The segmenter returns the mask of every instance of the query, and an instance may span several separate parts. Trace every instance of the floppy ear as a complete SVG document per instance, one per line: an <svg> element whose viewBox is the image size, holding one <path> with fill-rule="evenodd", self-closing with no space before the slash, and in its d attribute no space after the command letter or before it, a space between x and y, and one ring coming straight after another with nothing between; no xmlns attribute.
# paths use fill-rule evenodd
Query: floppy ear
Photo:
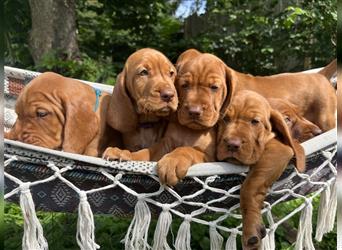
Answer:
<svg viewBox="0 0 342 250"><path fill-rule="evenodd" d="M92 141L99 131L99 122L95 112L93 110L95 104L93 104L84 97L84 95L75 95L70 98L70 97L64 95L62 98L62 105L64 109L65 117L64 132L62 149L67 152L83 154L85 150L89 143Z"/></svg>
<svg viewBox="0 0 342 250"><path fill-rule="evenodd" d="M122 133L133 131L136 129L138 121L138 117L131 100L127 93L125 85L125 72L122 72L118 75L116 84L113 90L112 96L109 105L107 113L107 123L113 128L117 130Z"/></svg>
<svg viewBox="0 0 342 250"><path fill-rule="evenodd" d="M237 77L234 71L225 65L224 67L225 67L226 81L227 91L221 110L222 111L226 110L229 105L234 94L237 82ZM222 112L221 113L222 115Z"/></svg>
<svg viewBox="0 0 342 250"><path fill-rule="evenodd" d="M272 129L276 131L278 136L282 142L286 144L292 148L293 149L296 160L296 167L299 172L304 172L305 170L305 153L303 148L297 141L293 140L290 132L288 127L283 119L282 115L277 111L272 109L271 110L271 117Z"/></svg>

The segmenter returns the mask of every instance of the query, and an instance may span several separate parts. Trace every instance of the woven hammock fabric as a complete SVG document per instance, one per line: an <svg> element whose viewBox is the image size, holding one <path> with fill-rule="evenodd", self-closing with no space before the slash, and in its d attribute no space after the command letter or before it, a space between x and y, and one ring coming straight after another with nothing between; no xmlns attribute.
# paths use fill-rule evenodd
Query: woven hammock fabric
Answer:
<svg viewBox="0 0 342 250"><path fill-rule="evenodd" d="M22 210L31 215L25 221L24 238L31 240L23 240L23 249L47 249L47 244L34 210L78 212L79 216L77 242L81 249L97 249L94 233L93 213L104 214L111 214L122 217L133 217L124 242L126 249L146 249L150 247L157 249L172 247L176 249L190 249L190 223L198 223L207 226L210 231L211 249L220 249L225 243L225 249L236 250L236 236L241 234L241 215L239 209L239 194L240 186L249 168L223 163L213 163L199 164L191 168L186 179L173 189L160 185L155 170L156 162L109 162L102 159L47 149L5 139L5 200L21 203ZM331 130L302 144L307 156L307 171L300 175L291 164L271 189L264 204L263 214L267 223L267 235L263 241L262 249L275 249L274 232L283 222L297 213L301 213L297 238L296 249L314 249L311 236L312 226L312 199L321 193L321 202L319 210L316 239L321 240L323 235L333 229L336 210L336 130ZM16 98L24 86L40 73L5 67L5 96L6 100L5 127L10 128L15 120L13 109ZM272 207L288 199L301 199L303 203L276 220L272 214ZM167 235L174 216L184 220L180 227L174 242L167 242ZM153 242L147 239L151 216L158 219ZM224 227L223 222L231 217L240 220L234 228ZM110 93L111 87L86 82ZM202 215L213 214L217 216L211 221L206 221ZM222 233L229 234L227 240L222 237ZM32 230L37 233L29 235Z"/></svg>

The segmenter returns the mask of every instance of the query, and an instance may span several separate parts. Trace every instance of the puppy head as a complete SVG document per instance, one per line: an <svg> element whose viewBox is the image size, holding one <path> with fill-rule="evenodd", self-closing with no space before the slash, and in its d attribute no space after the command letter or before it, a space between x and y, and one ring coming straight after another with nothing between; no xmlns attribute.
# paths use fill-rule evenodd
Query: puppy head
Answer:
<svg viewBox="0 0 342 250"><path fill-rule="evenodd" d="M136 129L138 121L138 115L146 115L158 118L168 116L177 109L178 103L177 93L174 85L174 81L176 76L176 69L168 59L160 52L153 49L146 48L137 51L128 58L125 64L124 69L118 76L108 111L107 120L111 126L121 132L128 132Z"/></svg>
<svg viewBox="0 0 342 250"><path fill-rule="evenodd" d="M222 161L224 160L236 163L241 163L247 165L255 164L260 158L264 150L266 143L277 135L282 142L292 147L297 159L297 168L303 172L305 165L305 157L304 152L300 145L292 141L292 139L288 128L279 112L272 109L266 99L257 93L250 91L241 91L234 96L231 103L228 107L222 118L219 122L217 152L217 158Z"/></svg>
<svg viewBox="0 0 342 250"><path fill-rule="evenodd" d="M277 98L269 98L268 100L272 108L278 110L281 114L283 116L284 120L289 128L293 139L300 141L298 142L303 142L312 138L317 135L321 134L322 132L320 128L302 116L297 106L285 100Z"/></svg>
<svg viewBox="0 0 342 250"><path fill-rule="evenodd" d="M17 120L13 128L6 134L6 138L52 149L62 149L65 151L75 153L83 153L86 147L98 132L98 120L93 110L96 97L91 87L72 79L63 77L54 73L46 72L31 81L24 89L19 96L16 105L15 110L18 116Z"/></svg>
<svg viewBox="0 0 342 250"><path fill-rule="evenodd" d="M190 56L184 56L185 61L180 60L176 61L179 66L178 75L176 81L176 86L179 97L179 107L177 112L179 123L193 129L204 129L212 127L215 125L219 118L222 106L225 102L229 103L231 94L233 91L233 86L231 74L223 62L215 56L210 54L191 53Z"/></svg>

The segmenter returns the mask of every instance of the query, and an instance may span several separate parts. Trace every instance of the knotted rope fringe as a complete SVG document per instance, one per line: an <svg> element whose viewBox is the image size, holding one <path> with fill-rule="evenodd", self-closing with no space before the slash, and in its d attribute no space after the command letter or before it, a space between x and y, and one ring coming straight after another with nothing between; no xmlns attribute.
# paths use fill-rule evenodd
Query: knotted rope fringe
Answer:
<svg viewBox="0 0 342 250"><path fill-rule="evenodd" d="M151 219L151 213L149 208L146 202L143 198L138 198L138 200L135 207L135 211L134 216L128 229L124 240L125 244L125 250L138 249L149 249L150 247L147 242L148 238L148 231Z"/></svg>
<svg viewBox="0 0 342 250"><path fill-rule="evenodd" d="M309 250L313 250L315 249L312 241L312 211L313 209L312 204L310 199L306 199L306 206L302 211L300 218L299 225L296 242L295 249L296 250L303 250L301 249Z"/></svg>
<svg viewBox="0 0 342 250"><path fill-rule="evenodd" d="M318 211L317 223L315 239L318 241L321 241L326 229L327 218L327 214L329 210L329 201L331 197L330 187L328 184L325 189L321 194L320 201L320 203Z"/></svg>
<svg viewBox="0 0 342 250"><path fill-rule="evenodd" d="M228 238L226 243L225 250L237 250L236 238L237 236L237 230L233 230Z"/></svg>
<svg viewBox="0 0 342 250"><path fill-rule="evenodd" d="M48 250L48 244L43 234L43 230L41 225L36 215L34 203L32 197L30 190L30 183L22 183L20 186L21 193L20 196L20 205L22 212L24 220L24 230L22 244L22 250Z"/></svg>
<svg viewBox="0 0 342 250"><path fill-rule="evenodd" d="M330 208L327 213L326 216L326 220L327 220L325 233L331 232L334 228L335 221L336 217L337 207L337 183L336 178L332 183L331 187L331 191L329 203L328 207Z"/></svg>
<svg viewBox="0 0 342 250"><path fill-rule="evenodd" d="M215 224L211 224L209 228L210 244L210 249L213 250L221 250L222 248L223 241L223 237L219 234L216 228Z"/></svg>
<svg viewBox="0 0 342 250"><path fill-rule="evenodd" d="M190 230L191 224L190 226L191 217L190 215L186 215L183 222L182 223L179 228L175 242L175 246L174 244L176 250L191 250L191 234Z"/></svg>
<svg viewBox="0 0 342 250"><path fill-rule="evenodd" d="M87 194L83 191L82 190L79 194L80 200L78 211L77 231L76 236L77 242L81 249L82 250L95 250L99 248L100 248L100 246L96 244L95 239L94 230L95 230L93 214L91 210L91 208L87 199Z"/></svg>
<svg viewBox="0 0 342 250"><path fill-rule="evenodd" d="M155 229L154 239L153 250L160 250L164 249L168 250L171 249L168 244L167 241L167 236L172 220L172 216L169 210L170 210L168 204L163 204L162 207L163 210L160 215L158 219L157 225Z"/></svg>

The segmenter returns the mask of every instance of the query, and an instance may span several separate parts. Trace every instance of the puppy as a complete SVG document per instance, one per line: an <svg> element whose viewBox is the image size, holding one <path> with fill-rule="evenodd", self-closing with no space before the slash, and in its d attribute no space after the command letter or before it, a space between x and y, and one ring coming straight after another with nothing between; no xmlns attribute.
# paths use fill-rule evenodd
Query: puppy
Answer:
<svg viewBox="0 0 342 250"><path fill-rule="evenodd" d="M176 64L178 71L176 82L176 86L179 98L179 106L176 114L170 122L164 137L160 142L148 148L133 153L127 150L121 150L117 148L109 148L104 154L104 158L114 159L133 160L158 161L158 174L161 182L173 186L186 175L188 168L192 165L196 163L211 161L215 161L216 137L216 130L214 127L219 118L222 106L230 101L232 89L229 83L231 78L223 62L214 55L198 53L194 50L190 50L183 53L179 58Z"/></svg>
<svg viewBox="0 0 342 250"><path fill-rule="evenodd" d="M305 157L303 148L297 143L292 140L290 132L281 115L278 111L272 109L266 99L260 95L254 92L245 90L235 94L218 125L217 159L221 161L225 161L237 164L250 165L250 170L240 190L240 205L243 218L243 235L242 240L244 249L257 249L266 233L265 229L262 223L261 211L268 188L277 180L294 155L296 158L296 166L301 173L305 168Z"/></svg>
<svg viewBox="0 0 342 250"><path fill-rule="evenodd" d="M322 133L321 129L317 126L303 117L299 112L299 108L295 105L285 100L278 98L269 98L268 101L273 109L278 110L282 115L285 121L291 132L292 138L300 142L303 142L312 138Z"/></svg>
<svg viewBox="0 0 342 250"><path fill-rule="evenodd" d="M128 57L123 70L118 76L117 80L109 106L107 114L107 123L113 128L123 134L124 148L132 151L136 151L150 146L159 141L165 132L170 114L176 111L178 104L178 98L174 83L176 75L176 70L172 63L160 52L149 48L145 48L137 51Z"/></svg>
<svg viewBox="0 0 342 250"><path fill-rule="evenodd" d="M33 79L23 90L20 94L16 103L15 110L18 116L14 126L9 132L5 133L5 138L48 148L62 150L68 152L96 156L100 156L108 145L120 145L120 140L119 135L112 131L106 124L105 118L108 105L111 97L106 93L97 91L90 86L74 79L64 77L58 74L50 72L46 72Z"/></svg>

